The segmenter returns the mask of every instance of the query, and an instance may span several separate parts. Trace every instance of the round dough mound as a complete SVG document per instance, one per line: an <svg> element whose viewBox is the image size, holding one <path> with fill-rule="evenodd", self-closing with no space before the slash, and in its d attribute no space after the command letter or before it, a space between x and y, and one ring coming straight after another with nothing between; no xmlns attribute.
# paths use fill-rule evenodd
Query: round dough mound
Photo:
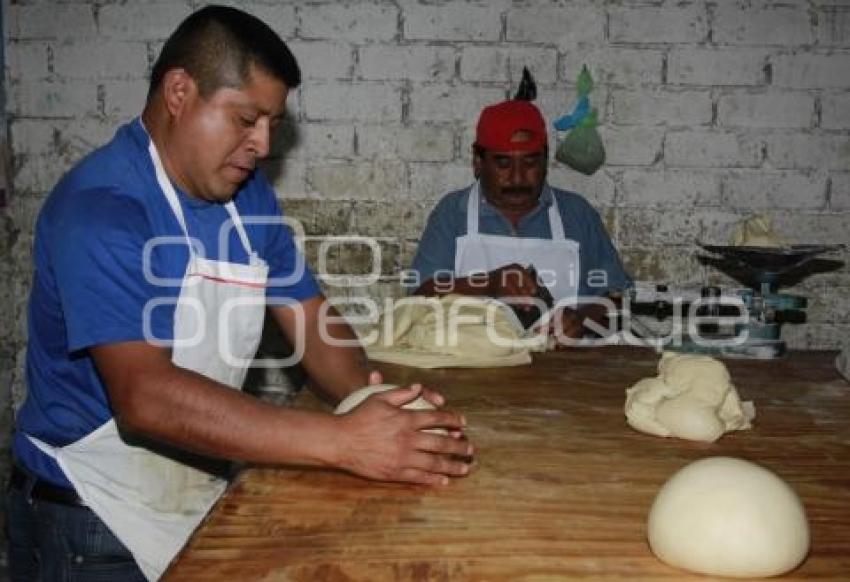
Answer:
<svg viewBox="0 0 850 582"><path fill-rule="evenodd" d="M364 387L351 393L339 403L334 412L337 415L348 413L367 398L373 394L390 390L398 387L397 385L389 384L382 384ZM436 407L421 396L402 407L406 409L417 410L434 410Z"/></svg>
<svg viewBox="0 0 850 582"><path fill-rule="evenodd" d="M662 487L656 497L648 518L648 540L654 555L670 565L703 574L736 577L761 577L778 575L794 569L807 555L809 547L809 530L803 505L791 487L772 472L754 463L729 457L711 457L691 463L674 474Z"/></svg>

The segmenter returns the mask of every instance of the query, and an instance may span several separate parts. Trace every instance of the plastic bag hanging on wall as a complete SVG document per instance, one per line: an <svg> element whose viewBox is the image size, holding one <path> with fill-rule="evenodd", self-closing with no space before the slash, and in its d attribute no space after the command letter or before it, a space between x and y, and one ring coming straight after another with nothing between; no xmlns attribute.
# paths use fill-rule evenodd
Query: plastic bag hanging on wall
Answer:
<svg viewBox="0 0 850 582"><path fill-rule="evenodd" d="M593 88L593 80L587 68L584 64L576 82L578 98L572 112L555 120L554 124L555 130L568 132L559 142L554 156L557 160L586 175L593 175L605 162L605 150L600 136L597 129L597 110L591 107L589 95Z"/></svg>

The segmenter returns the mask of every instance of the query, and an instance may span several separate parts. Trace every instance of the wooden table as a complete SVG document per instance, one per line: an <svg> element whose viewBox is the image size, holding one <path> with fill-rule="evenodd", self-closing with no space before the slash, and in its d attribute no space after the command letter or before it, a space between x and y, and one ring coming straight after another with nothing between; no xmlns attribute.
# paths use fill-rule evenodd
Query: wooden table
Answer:
<svg viewBox="0 0 850 582"><path fill-rule="evenodd" d="M629 429L623 416L624 390L638 379L655 374L656 355L644 349L611 347L538 354L531 366L482 370L417 370L384 365L386 380L401 383L417 379L441 389L454 408L468 415L469 435L477 447L477 464L470 476L439 489L371 482L339 472L297 469L251 469L243 472L169 570L166 580L361 581L536 581L586 578L644 580L706 580L669 567L654 558L644 538L647 514L657 490L672 473L690 461L713 455L735 456L759 462L780 475L796 489L806 507L812 534L812 550L804 564L784 578L850 580L850 386L833 370L834 353L797 351L778 361L726 361L742 399L756 401L757 417L753 430L728 434L712 445L648 436ZM311 398L302 396L299 405L314 405Z"/></svg>

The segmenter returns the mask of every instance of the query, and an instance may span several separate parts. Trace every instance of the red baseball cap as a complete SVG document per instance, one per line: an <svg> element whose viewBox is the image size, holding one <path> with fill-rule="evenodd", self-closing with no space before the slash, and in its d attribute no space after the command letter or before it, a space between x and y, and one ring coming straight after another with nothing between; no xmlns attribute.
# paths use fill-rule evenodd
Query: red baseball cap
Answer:
<svg viewBox="0 0 850 582"><path fill-rule="evenodd" d="M530 102L521 100L508 100L484 108L480 115L476 131L476 144L488 150L495 151L536 151L542 149L547 143L546 125L542 115L537 107ZM525 132L528 137L519 139L515 137L518 132Z"/></svg>

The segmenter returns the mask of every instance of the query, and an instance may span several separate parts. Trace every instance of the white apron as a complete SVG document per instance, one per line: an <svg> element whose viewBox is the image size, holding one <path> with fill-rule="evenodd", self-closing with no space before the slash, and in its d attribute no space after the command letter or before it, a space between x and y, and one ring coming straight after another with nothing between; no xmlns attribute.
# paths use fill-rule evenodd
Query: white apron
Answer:
<svg viewBox="0 0 850 582"><path fill-rule="evenodd" d="M577 302L580 271L580 246L577 241L566 239L561 218L554 193L548 213L552 239L545 239L479 234L479 207L480 201L479 182L475 181L470 190L467 212L467 234L457 239L455 262L455 274L462 277L477 273L490 271L514 263L526 266L534 265L544 285L548 288L556 303L572 305Z"/></svg>
<svg viewBox="0 0 850 582"><path fill-rule="evenodd" d="M157 580L226 488L226 481L141 447L127 445L120 437L115 420L111 419L87 436L64 447L54 447L30 437L41 450L54 457L82 499L131 552L148 580ZM225 204L246 251L251 257L251 264L245 265L205 259L194 254L177 194L165 172L152 140L149 149L159 184L186 236L190 257L175 310L172 360L175 364L239 390L247 372L247 364L256 353L263 327L265 290L268 268L252 251L242 223L232 202ZM236 310L221 309L235 302L240 305ZM220 321L219 313L228 313L227 321Z"/></svg>

